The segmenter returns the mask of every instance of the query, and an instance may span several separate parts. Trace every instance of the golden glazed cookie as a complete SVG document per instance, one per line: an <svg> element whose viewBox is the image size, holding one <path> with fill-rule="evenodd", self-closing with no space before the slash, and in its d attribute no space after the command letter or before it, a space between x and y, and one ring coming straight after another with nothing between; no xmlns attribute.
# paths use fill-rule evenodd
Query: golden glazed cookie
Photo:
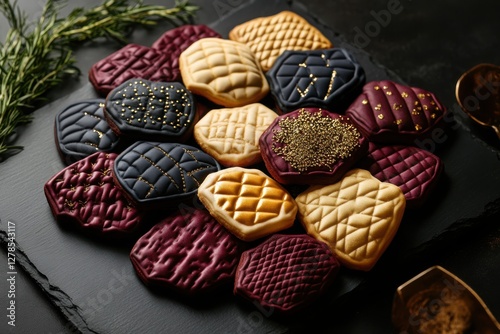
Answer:
<svg viewBox="0 0 500 334"><path fill-rule="evenodd" d="M232 167L211 174L203 181L198 190L198 197L215 219L238 238L245 241L252 241L279 231L283 230L292 226L297 212L297 206L292 196L276 182L261 171L256 169L248 169L237 167Z"/></svg>
<svg viewBox="0 0 500 334"><path fill-rule="evenodd" d="M260 101L269 93L269 85L254 54L247 45L233 41L216 38L204 38L194 43L183 52L178 60L183 81L188 90L196 94L203 96L213 102L226 107L236 107Z"/></svg>
<svg viewBox="0 0 500 334"><path fill-rule="evenodd" d="M235 166L246 167L262 161L259 145L259 139L262 134L269 126L277 116L275 112L260 103L255 103L242 107L218 109L214 109L207 113L196 125L194 131L194 137L197 142L204 151L215 158L218 162L225 166Z"/></svg>
<svg viewBox="0 0 500 334"><path fill-rule="evenodd" d="M309 235L328 244L332 250L338 257L340 262L348 268L367 271L373 267L395 236L404 213L406 203L403 193L397 186L377 180L367 170L355 169L347 173L341 181L328 186L313 186L297 196L296 200L299 210L298 217Z"/></svg>
<svg viewBox="0 0 500 334"><path fill-rule="evenodd" d="M253 19L235 27L229 32L229 39L247 44L254 53L259 61L264 71L268 71L272 66L278 56L282 54L285 50L306 50L327 49L333 47L332 43L317 29L300 16L290 11L284 11L275 15Z"/></svg>

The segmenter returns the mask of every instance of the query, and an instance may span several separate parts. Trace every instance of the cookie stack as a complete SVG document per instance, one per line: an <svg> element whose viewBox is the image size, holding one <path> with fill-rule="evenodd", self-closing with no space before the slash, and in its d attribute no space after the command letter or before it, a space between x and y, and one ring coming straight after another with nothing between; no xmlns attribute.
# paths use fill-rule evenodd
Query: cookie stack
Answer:
<svg viewBox="0 0 500 334"><path fill-rule="evenodd" d="M56 116L55 134L58 151L68 166L45 184L45 194L54 215L61 224L75 226L103 237L128 237L144 225L144 214L154 212L158 220L151 229L137 239L130 253L130 258L139 278L147 285L190 296L200 295L232 282L235 294L281 313L294 313L313 302L333 285L339 269L368 271L374 267L395 236L406 210L423 206L444 168L438 156L411 145L438 127L447 110L431 92L387 80L366 82L364 69L347 50L335 47L321 32L297 14L286 11L269 17L256 18L231 29L228 40L204 25L186 25L168 31L150 47L131 44L95 64L90 70L89 79L102 99L75 102Z"/></svg>

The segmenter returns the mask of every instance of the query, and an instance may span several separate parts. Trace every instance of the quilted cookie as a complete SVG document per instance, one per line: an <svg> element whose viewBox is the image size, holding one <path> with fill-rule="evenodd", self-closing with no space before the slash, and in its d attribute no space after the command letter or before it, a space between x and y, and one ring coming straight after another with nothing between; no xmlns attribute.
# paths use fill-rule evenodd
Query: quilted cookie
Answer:
<svg viewBox="0 0 500 334"><path fill-rule="evenodd" d="M178 58L183 51L193 43L203 38L221 38L221 35L207 26L202 24L194 25L186 24L167 31L162 35L152 44L152 48L170 55L173 69L176 68L177 72L177 78L180 78L180 73L178 70Z"/></svg>
<svg viewBox="0 0 500 334"><path fill-rule="evenodd" d="M129 44L92 65L89 71L89 81L100 95L105 96L112 90L118 86L131 79L138 78L154 81L176 81L180 80L177 68L173 68L171 55L145 46L134 44Z"/></svg>
<svg viewBox="0 0 500 334"><path fill-rule="evenodd" d="M52 177L44 186L44 192L52 212L58 222L63 225L76 226L90 233L98 236L118 238L133 234L138 228L142 220L142 215L125 197L119 188L114 184L112 174L112 167L116 157L114 153L97 152L76 162Z"/></svg>
<svg viewBox="0 0 500 334"><path fill-rule="evenodd" d="M266 74L269 80L271 92L281 110L287 112L303 107L321 107L341 113L360 92L362 87L365 83L365 72L358 62L344 49L338 48L324 50L300 51L286 51L280 55L270 70Z"/></svg>
<svg viewBox="0 0 500 334"><path fill-rule="evenodd" d="M137 274L146 285L172 289L182 294L194 295L209 291L233 280L241 252L241 241L228 232L205 210L191 208L187 210L179 211L164 219L138 240L131 251L130 257Z"/></svg>
<svg viewBox="0 0 500 334"><path fill-rule="evenodd" d="M229 34L229 39L247 44L255 54L261 65L264 71L268 71L274 63L277 57L287 50L312 50L332 48L332 43L317 29L300 16L290 11L284 11L272 16L257 18L246 22L233 28Z"/></svg>
<svg viewBox="0 0 500 334"><path fill-rule="evenodd" d="M136 142L120 154L117 158L114 165L114 181L124 192L131 201L141 208L166 208L171 207L184 200L191 199L197 192L199 186L206 176L219 170L219 165L215 159L196 148L187 145L176 143L144 142Z"/></svg>
<svg viewBox="0 0 500 334"><path fill-rule="evenodd" d="M216 38L204 38L192 44L181 55L179 61L180 69L183 81L187 88L194 93L200 95L217 104L227 107L236 107L258 102L268 94L269 88L267 80L250 48L242 43Z"/></svg>
<svg viewBox="0 0 500 334"><path fill-rule="evenodd" d="M442 119L446 111L444 105L436 98L434 94L420 88L406 86L386 80L377 82L370 82L365 85L362 93L349 107L346 113L355 122L366 137L372 142L403 144L412 144L416 139L427 135Z"/></svg>
<svg viewBox="0 0 500 334"><path fill-rule="evenodd" d="M339 182L324 186L312 186L297 196L296 201L299 208L298 216L308 234L327 244L336 255L341 263L349 268L367 271L373 267L391 242L397 231L405 210L405 198L399 187L389 183L381 182L372 176L367 170L355 169L346 174Z"/></svg>
<svg viewBox="0 0 500 334"><path fill-rule="evenodd" d="M251 241L288 228L293 225L297 210L297 206L291 195L275 181L259 170L236 167L231 167L209 175L198 188L198 197L214 218L236 236L245 241Z"/></svg>
<svg viewBox="0 0 500 334"><path fill-rule="evenodd" d="M225 166L235 166L246 167L262 161L259 145L259 139L262 134L269 126L277 116L275 112L260 103L255 103L246 106L234 108L214 109L209 112L195 125L194 132L194 138L203 150L214 157L218 162Z"/></svg>
<svg viewBox="0 0 500 334"><path fill-rule="evenodd" d="M107 152L115 150L119 143L119 139L110 128L104 117L104 99L92 99L74 103L66 107L56 115L55 122L55 138L57 147L60 154L64 161L69 164L88 156L98 151Z"/></svg>
<svg viewBox="0 0 500 334"><path fill-rule="evenodd" d="M282 235L276 234L271 237L255 248L244 252L241 257L236 274L234 293L241 296L266 308L270 308L281 313L292 313L308 305L324 293L332 283L341 265L326 245L306 235Z"/></svg>
<svg viewBox="0 0 500 334"><path fill-rule="evenodd" d="M368 170L374 177L383 182L388 182L400 187L405 197L408 208L415 208L421 206L434 188L444 167L440 158L433 154L425 150L415 147L398 145L390 146L379 146L370 142L369 155L360 162L359 167Z"/></svg>
<svg viewBox="0 0 500 334"><path fill-rule="evenodd" d="M190 135L195 121L196 112L192 94L179 82L156 82L139 79L131 79L112 90L107 96L104 109L106 118L113 131L119 135L137 140L174 141L182 141Z"/></svg>
<svg viewBox="0 0 500 334"><path fill-rule="evenodd" d="M296 111L277 117L260 138L260 148L267 170L277 181L283 184L330 184L337 181L360 159L365 156L368 148L368 142L351 121L346 117L320 109L312 108L303 108Z"/></svg>

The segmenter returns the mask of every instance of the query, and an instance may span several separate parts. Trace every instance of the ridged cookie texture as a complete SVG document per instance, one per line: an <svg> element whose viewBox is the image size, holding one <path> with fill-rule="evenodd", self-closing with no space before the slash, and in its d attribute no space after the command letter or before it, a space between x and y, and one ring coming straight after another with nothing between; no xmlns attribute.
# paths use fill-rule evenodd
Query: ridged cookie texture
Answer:
<svg viewBox="0 0 500 334"><path fill-rule="evenodd" d="M113 182L112 169L117 154L111 153L97 152L65 168L50 179L44 186L45 195L54 216L60 224L75 227L94 235L102 237L120 238L132 235L140 226L142 219L142 214L126 198L122 192Z"/></svg>
<svg viewBox="0 0 500 334"><path fill-rule="evenodd" d="M372 176L367 170L355 169L349 172L337 183L324 186L312 186L297 196L296 201L299 208L298 217L308 234L323 242L327 243L343 265L349 268L366 271L370 270L377 262L391 242L398 229L405 210L405 198L399 187L389 183L381 182Z"/></svg>
<svg viewBox="0 0 500 334"><path fill-rule="evenodd" d="M278 115L274 111L259 103L255 103L246 106L233 108L214 109L210 111L195 125L194 132L194 137L196 141L204 151L211 155L221 164L228 167L246 167L262 161L259 145L259 141L260 137Z"/></svg>
<svg viewBox="0 0 500 334"><path fill-rule="evenodd" d="M215 219L232 233L242 240L247 241L252 241L291 227L294 222L297 211L297 206L291 195L275 181L260 170L232 167L208 175L198 189L198 197Z"/></svg>
<svg viewBox="0 0 500 334"><path fill-rule="evenodd" d="M183 81L187 88L194 93L202 96L215 103L225 107L237 107L257 102L264 98L269 92L269 86L267 80L250 48L244 44L218 38L204 38L192 44L180 55L179 64Z"/></svg>
<svg viewBox="0 0 500 334"><path fill-rule="evenodd" d="M427 136L442 120L446 112L446 108L436 97L433 93L420 88L406 86L389 80L382 81L371 81L364 86L363 91L358 97L348 108L346 115L352 118L366 137L372 142L413 145L416 139Z"/></svg>
<svg viewBox="0 0 500 334"><path fill-rule="evenodd" d="M267 169L274 179L283 184L330 184L337 181L360 159L366 155L368 147L368 141L347 117L317 108L304 108L277 117L260 138L260 150Z"/></svg>
<svg viewBox="0 0 500 334"><path fill-rule="evenodd" d="M198 188L208 174L218 171L220 167L215 159L197 148L179 143L144 142L136 142L119 155L114 164L114 181L121 187L132 202L136 203L138 207L157 208L167 208L177 205L182 201L190 199L197 194Z"/></svg>
<svg viewBox="0 0 500 334"><path fill-rule="evenodd" d="M192 94L179 82L161 82L138 79L130 79L110 92L106 99L104 112L110 127L120 136L135 140L174 141L181 141L187 138L191 133L196 115L196 109Z"/></svg>
<svg viewBox="0 0 500 334"><path fill-rule="evenodd" d="M209 27L202 24L195 25L187 24L168 30L162 35L152 44L152 48L170 55L171 63L172 68L178 68L178 58L183 51L193 43L203 38L221 38L220 34ZM180 74L178 71L177 78L180 79Z"/></svg>
<svg viewBox="0 0 500 334"><path fill-rule="evenodd" d="M89 73L89 81L100 95L105 97L109 92L118 86L131 79L138 78L154 81L167 81L167 82L179 80L178 75L172 68L171 59L169 54L144 46L136 44L128 44L91 66Z"/></svg>
<svg viewBox="0 0 500 334"><path fill-rule="evenodd" d="M305 307L322 295L332 284L340 267L339 263L327 245L307 235L285 235L275 234L258 246L243 253L237 270L234 288L234 293L259 304L267 309L271 308L279 313L288 314L295 312Z"/></svg>
<svg viewBox="0 0 500 334"><path fill-rule="evenodd" d="M295 13L290 11L284 11L272 16L262 17L253 19L235 27L229 32L229 39L247 44L259 61L264 71L268 71L274 63L277 57L287 50L311 50L332 48L332 44L321 32L302 17Z"/></svg>
<svg viewBox="0 0 500 334"><path fill-rule="evenodd" d="M383 146L370 143L369 154L359 163L359 167L368 170L374 177L383 182L388 182L400 187L406 199L407 208L417 208L422 205L435 187L444 168L442 160L437 156L425 150L416 147L399 145L395 145Z"/></svg>
<svg viewBox="0 0 500 334"><path fill-rule="evenodd" d="M242 248L241 241L227 231L205 210L188 207L184 208L165 218L139 239L131 250L130 257L137 274L146 285L154 287L171 289L185 295L198 295L210 291L226 284L231 285L238 264Z"/></svg>
<svg viewBox="0 0 500 334"><path fill-rule="evenodd" d="M272 67L266 74L269 80L271 92L280 109L285 113L302 107L319 107L339 113L343 113L347 107L361 91L366 79L364 70L361 66L347 50L340 48L334 48L323 50L287 51L280 55Z"/></svg>
<svg viewBox="0 0 500 334"><path fill-rule="evenodd" d="M55 138L58 149L64 162L68 165L97 152L110 152L116 149L120 141L118 137L111 129L105 119L103 110L105 99L91 99L77 102L71 104L66 107L57 114L55 120Z"/></svg>

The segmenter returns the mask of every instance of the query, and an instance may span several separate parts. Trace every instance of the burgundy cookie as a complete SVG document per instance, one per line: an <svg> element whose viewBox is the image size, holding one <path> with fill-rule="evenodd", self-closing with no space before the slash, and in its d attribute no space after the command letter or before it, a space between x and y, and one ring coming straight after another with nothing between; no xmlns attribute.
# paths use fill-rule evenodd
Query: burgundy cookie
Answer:
<svg viewBox="0 0 500 334"><path fill-rule="evenodd" d="M368 148L368 142L352 122L347 117L316 108L303 108L287 114L277 117L260 138L260 150L267 169L272 176L279 182L283 184L329 184L337 182L358 160L365 156Z"/></svg>
<svg viewBox="0 0 500 334"><path fill-rule="evenodd" d="M147 140L179 142L183 141L191 135L196 116L196 109L192 95L180 82L157 82L139 79L132 79L125 82L111 91L106 98L104 113L107 121L112 130L121 137L125 137L135 140Z"/></svg>
<svg viewBox="0 0 500 334"><path fill-rule="evenodd" d="M333 281L341 265L326 244L306 235L282 235L276 234L255 248L243 252L236 273L234 293L241 296L253 302L257 302L265 308L271 308L281 313L289 313L299 310L312 302L325 292Z"/></svg>
<svg viewBox="0 0 500 334"><path fill-rule="evenodd" d="M400 144L413 144L416 139L427 136L442 119L446 111L444 105L431 93L423 89L401 85L391 81L376 81L365 84L361 95L351 104L346 113L355 122L366 137L372 142Z"/></svg>
<svg viewBox="0 0 500 334"><path fill-rule="evenodd" d="M68 165L92 154L98 151L103 152L116 152L119 143L119 139L109 126L104 117L104 99L92 99L74 103L68 106L58 113L55 120L55 139L58 150L64 162Z"/></svg>
<svg viewBox="0 0 500 334"><path fill-rule="evenodd" d="M374 177L383 182L388 182L400 187L405 197L408 208L415 208L421 206L429 195L437 182L440 175L444 168L444 166L440 158L425 150L415 147L398 145L392 146L379 146L370 142L368 156L360 162L359 167L368 170Z"/></svg>
<svg viewBox="0 0 500 334"><path fill-rule="evenodd" d="M44 191L53 214L59 223L66 225L75 225L96 235L110 237L122 237L133 234L141 223L142 215L125 198L120 190L113 181L112 170L116 154L112 153L97 152L67 167L50 179L44 186Z"/></svg>
<svg viewBox="0 0 500 334"><path fill-rule="evenodd" d="M126 81L135 78L140 78L155 81L179 81L178 67L174 70L172 63L171 55L151 48L135 44L129 44L94 64L89 71L89 80L99 94L105 96L112 90Z"/></svg>
<svg viewBox="0 0 500 334"><path fill-rule="evenodd" d="M148 232L137 241L130 254L131 261L138 275L145 284L149 286L172 289L182 294L193 295L209 291L231 281L234 277L236 268L241 254L241 244L238 239L228 232L205 210L189 208L187 210L181 210L157 224Z"/></svg>

